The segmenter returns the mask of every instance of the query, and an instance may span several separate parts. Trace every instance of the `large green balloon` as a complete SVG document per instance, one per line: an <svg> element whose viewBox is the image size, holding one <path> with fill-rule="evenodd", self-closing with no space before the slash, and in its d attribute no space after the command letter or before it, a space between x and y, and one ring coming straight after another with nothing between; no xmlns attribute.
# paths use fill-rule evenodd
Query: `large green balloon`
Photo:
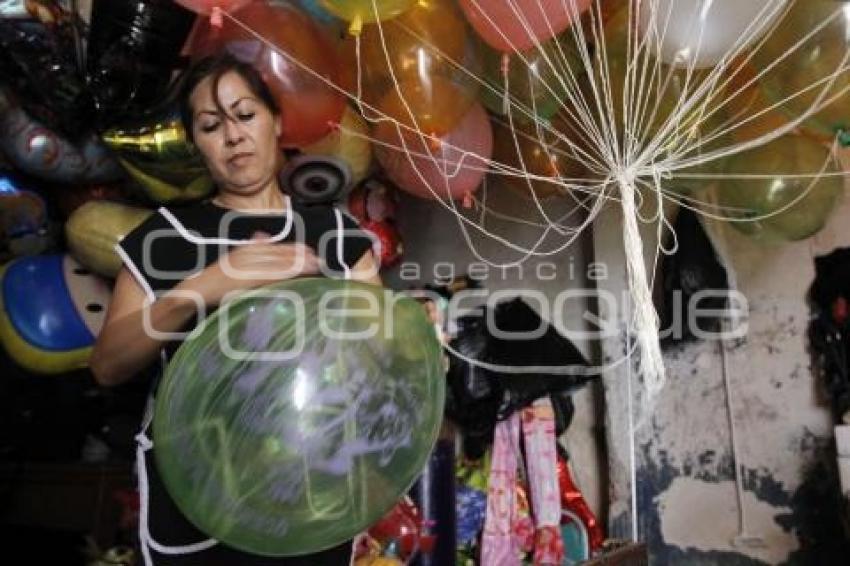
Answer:
<svg viewBox="0 0 850 566"><path fill-rule="evenodd" d="M168 490L183 513L203 532L240 550L268 556L302 555L334 546L356 535L382 516L410 486L423 467L437 437L444 403L444 377L440 345L421 305L410 299L364 283L326 279L297 279L253 291L229 303L207 319L197 333L182 345L167 369L159 391L154 422L155 459Z"/></svg>
<svg viewBox="0 0 850 566"><path fill-rule="evenodd" d="M726 160L724 174L742 177L725 179L717 187L718 204L726 208L724 213L731 218L753 220L731 223L740 231L765 241L801 240L815 234L824 226L843 193L844 179L841 175L816 177L826 163L825 174L838 172L828 148L803 136L785 136L763 146L734 156ZM764 176L763 178L746 178L745 175Z"/></svg>

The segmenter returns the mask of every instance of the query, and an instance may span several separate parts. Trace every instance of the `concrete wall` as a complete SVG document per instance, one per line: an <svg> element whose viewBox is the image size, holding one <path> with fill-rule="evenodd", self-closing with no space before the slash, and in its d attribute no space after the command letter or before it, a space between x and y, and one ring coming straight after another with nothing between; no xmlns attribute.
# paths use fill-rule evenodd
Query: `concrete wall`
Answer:
<svg viewBox="0 0 850 566"><path fill-rule="evenodd" d="M470 229L471 247L465 240L454 214L436 203L402 195L399 224L404 239L405 252L402 264L384 274L386 285L399 289L433 283L435 278L470 272L480 277L481 284L488 292L523 290L541 291L551 304L557 293L565 289L584 289L588 287L587 272L589 230L566 249L549 257L530 258L520 266L502 269L484 264L482 260L498 263L515 262L524 255ZM598 386L578 391L574 397L576 411L573 423L562 440L570 452L577 482L595 513L604 513L606 464L600 442L602 433L597 415L601 410L601 397ZM489 213L484 216L483 225L492 232L515 243L528 247L544 236L540 243L539 251L553 250L565 242L566 237L552 233L544 235L541 228L502 220ZM519 197L508 190L490 186L486 195L487 206L495 211L538 222L542 220L532 202ZM562 333L569 336L589 359L594 358L593 345L574 336L584 325L582 316L586 307L584 300L571 300L566 303L564 321L568 328L560 327ZM581 215L570 202L545 201L545 210L554 217L571 214L566 224L578 222ZM480 211L464 211L481 226ZM419 270L419 277L412 280L417 265ZM549 320L553 320L545 313L539 313Z"/></svg>
<svg viewBox="0 0 850 566"><path fill-rule="evenodd" d="M850 243L850 203L847 198L824 232L809 241L774 246L756 243L727 226L710 225L712 236L733 266L739 289L749 299L749 332L740 340L696 342L664 353L669 382L648 411L640 412L640 381L628 365L608 373L605 379L606 422L611 472L611 529L624 538L632 535L632 510L636 507L637 535L649 543L653 564L846 564L846 547L842 549L832 436L832 416L811 371L806 332L810 313L804 297L814 277L814 257ZM623 261L619 236L609 233L621 218L614 208L596 223L594 242L597 261ZM740 506L737 497L730 426L729 402L736 433L743 484ZM624 321L620 320L621 335L603 343L606 356L616 356L624 349ZM624 273L614 270L604 287L617 291L625 285ZM629 441L628 399L633 399L634 448ZM632 494L631 473L633 460L636 468L636 489ZM724 354L731 396L724 385ZM647 252L653 248L652 234L647 232Z"/></svg>

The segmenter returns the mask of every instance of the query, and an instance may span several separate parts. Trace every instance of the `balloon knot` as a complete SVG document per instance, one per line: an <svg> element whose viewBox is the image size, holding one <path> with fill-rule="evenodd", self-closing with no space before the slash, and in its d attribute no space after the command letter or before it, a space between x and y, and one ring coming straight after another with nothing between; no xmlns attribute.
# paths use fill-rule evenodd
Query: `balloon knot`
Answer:
<svg viewBox="0 0 850 566"><path fill-rule="evenodd" d="M503 53L501 60L501 67L500 67L502 75L505 76L507 75L509 71L510 61L510 57L508 53Z"/></svg>
<svg viewBox="0 0 850 566"><path fill-rule="evenodd" d="M332 120L329 120L327 123L328 129L329 127L330 132L334 132L334 133L339 131L341 126L340 123Z"/></svg>
<svg viewBox="0 0 850 566"><path fill-rule="evenodd" d="M361 33L363 24L362 17L358 13L351 21L348 31L350 35L355 36L359 36Z"/></svg>
<svg viewBox="0 0 850 566"><path fill-rule="evenodd" d="M428 135L428 140L427 142L430 150L435 152L440 150L442 146L442 141L439 137L434 134Z"/></svg>
<svg viewBox="0 0 850 566"><path fill-rule="evenodd" d="M212 8L210 16L210 23L213 28L221 29L223 25L223 16L221 8L217 6Z"/></svg>
<svg viewBox="0 0 850 566"><path fill-rule="evenodd" d="M473 206L474 202L472 197L470 193L468 192L463 195L462 204L463 208L467 209L471 209Z"/></svg>

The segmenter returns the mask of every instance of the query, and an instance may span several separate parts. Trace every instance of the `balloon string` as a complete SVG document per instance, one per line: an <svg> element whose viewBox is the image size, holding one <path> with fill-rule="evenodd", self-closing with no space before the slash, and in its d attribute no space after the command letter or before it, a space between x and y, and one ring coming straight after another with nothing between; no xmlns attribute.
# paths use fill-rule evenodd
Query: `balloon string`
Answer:
<svg viewBox="0 0 850 566"><path fill-rule="evenodd" d="M635 203L635 189L634 180L629 178L627 171L618 178L623 216L623 233L627 272L628 285L635 309L630 323L633 327L640 350L640 367L646 389L650 399L662 389L665 379L665 371L658 337L659 329L659 319L655 310L647 277L642 242L637 221L638 212Z"/></svg>

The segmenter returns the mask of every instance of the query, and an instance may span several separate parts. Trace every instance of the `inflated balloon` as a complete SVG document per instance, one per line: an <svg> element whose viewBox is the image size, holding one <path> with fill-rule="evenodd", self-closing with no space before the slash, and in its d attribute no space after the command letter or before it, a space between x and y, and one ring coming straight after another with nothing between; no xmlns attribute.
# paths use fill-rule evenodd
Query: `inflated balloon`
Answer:
<svg viewBox="0 0 850 566"><path fill-rule="evenodd" d="M121 124L129 117L147 111L165 98L172 72L177 66L181 49L195 20L193 14L172 2L156 0L95 0L92 6L91 29L88 40L87 59L90 88L98 106L99 128L104 129Z"/></svg>
<svg viewBox="0 0 850 566"><path fill-rule="evenodd" d="M397 193L387 184L375 179L370 179L352 190L348 197L347 204L348 212L356 218L360 223L371 220L376 221L391 220L395 219L398 206L398 200Z"/></svg>
<svg viewBox="0 0 850 566"><path fill-rule="evenodd" d="M627 74L630 67L628 52L629 18L634 16L625 2L622 8L614 13L606 23L604 28L607 60L607 81L602 75L604 71L597 65L594 70L596 84L610 83L612 105L618 131L623 132L628 130L627 136L644 144L664 131L668 137L673 125L678 132L686 131L688 136L698 137L702 120L702 108L696 108L674 119L673 115L686 96L696 91L709 76L707 71L696 71L689 73L687 69L679 69L662 63L654 73L648 73L640 90L644 95L640 97L643 107L638 107L631 97L635 95L626 91ZM640 58L639 64L654 67L657 62ZM608 123L607 115L596 119L598 123ZM629 114L624 118L623 106L629 108ZM598 109L592 104L592 112L599 113Z"/></svg>
<svg viewBox="0 0 850 566"><path fill-rule="evenodd" d="M80 144L75 145L33 119L0 89L0 131L5 132L0 138L0 147L11 163L22 171L39 178L64 183L95 183L110 182L122 177L123 173L116 160L94 135Z"/></svg>
<svg viewBox="0 0 850 566"><path fill-rule="evenodd" d="M153 210L106 201L92 201L83 205L72 214L65 224L66 240L70 251L81 264L99 275L114 278L122 268L122 261L115 249L116 244L126 235L152 214Z"/></svg>
<svg viewBox="0 0 850 566"><path fill-rule="evenodd" d="M477 63L474 59L477 52L474 45L468 45L468 27L455 2L448 0L429 0L420 2L400 16L386 22L365 26L358 39L351 36L346 40L343 59L346 70L355 76L345 82L355 87L351 93L374 106L395 88L396 80L409 85L417 82L426 92L436 76L451 83L464 93L463 102L469 107L476 96L477 82L462 71L461 67L474 71ZM357 90L356 73L361 72L361 87ZM360 54L358 65L356 44L359 40ZM467 108L463 107L459 111L462 116Z"/></svg>
<svg viewBox="0 0 850 566"><path fill-rule="evenodd" d="M523 195L530 198L532 191L539 199L565 193L564 183L576 183L585 172L581 154L566 141L575 136L565 128L557 128L562 131L549 131L541 127L539 132L535 126L515 124L513 131L503 119L493 119L494 143L493 158L496 163L512 168L500 175L506 186Z"/></svg>
<svg viewBox="0 0 850 566"><path fill-rule="evenodd" d="M113 150L142 193L151 201L159 203L195 200L205 197L213 191L214 184L201 157L190 148L183 126L174 107L166 107L161 110L139 118L137 122L126 127L105 132L102 136L103 142Z"/></svg>
<svg viewBox="0 0 850 566"><path fill-rule="evenodd" d="M387 220L368 220L361 223L361 228L372 234L376 240L373 246L373 253L378 260L380 268L387 268L396 264L401 260L404 250L404 248L401 236L393 221Z"/></svg>
<svg viewBox="0 0 850 566"><path fill-rule="evenodd" d="M376 130L376 155L388 177L400 188L420 198L433 199L466 199L479 187L488 169L493 149L493 134L488 117L481 104L476 102L451 132L441 137L426 137L409 133L401 133L394 127L381 123Z"/></svg>
<svg viewBox="0 0 850 566"><path fill-rule="evenodd" d="M571 35L563 35L549 39L538 48L533 48L520 53L506 54L485 46L482 47L484 76L487 83L482 89L481 100L489 111L503 115L507 113L505 106L505 70L507 70L507 97L514 120L529 120L534 117L547 120L559 112L564 104L570 104L564 82L569 80L566 76L570 68L574 76L583 71L583 63L579 60L574 41Z"/></svg>
<svg viewBox="0 0 850 566"><path fill-rule="evenodd" d="M334 46L319 27L305 14L290 4L271 5L264 1L256 1L231 14L234 20L226 19L220 29L208 25L202 26L191 48L194 57L200 57L226 49L239 59L253 65L263 76L277 100L281 111L282 133L279 141L283 147L302 147L318 141L332 131L334 125L339 123L346 108L344 96L328 85L338 83L339 69Z"/></svg>
<svg viewBox="0 0 850 566"><path fill-rule="evenodd" d="M591 5L591 0L512 0L508 2L501 0L460 0L460 4L468 20L479 35L492 47L499 51L508 53L526 50L534 46L538 42L544 41L558 34L565 29L574 21Z"/></svg>
<svg viewBox="0 0 850 566"><path fill-rule="evenodd" d="M339 158L347 164L351 172L353 185L359 184L368 174L372 160L372 152L368 128L362 117L349 107L347 106L339 126L316 143L305 146L302 150L305 155L324 155Z"/></svg>
<svg viewBox="0 0 850 566"><path fill-rule="evenodd" d="M236 549L268 556L298 555L333 547L369 527L396 503L420 472L436 440L442 417L444 389L441 349L432 325L419 303L375 286L349 280L298 278L250 292L220 308L181 346L166 370L158 395L153 425L157 462L167 489L183 513L202 531Z"/></svg>
<svg viewBox="0 0 850 566"><path fill-rule="evenodd" d="M745 220L731 223L737 230L766 241L800 240L815 234L824 226L843 193L844 179L839 175L816 177L822 169L825 174L838 172L828 148L803 136L785 136L764 146L730 157L725 164L724 173L728 175L763 175L767 178L724 179L717 185L717 203L725 208L723 214L732 219Z"/></svg>
<svg viewBox="0 0 850 566"><path fill-rule="evenodd" d="M756 75L755 68L750 64L732 65L728 75L728 84L724 90L726 104L722 105L713 121L718 129L729 130L729 135L736 142L750 141L771 133L789 122L789 117L779 109L769 109L772 105L767 98L755 79ZM717 148L721 145L716 143Z"/></svg>
<svg viewBox="0 0 850 566"><path fill-rule="evenodd" d="M399 557L407 561L423 547L421 539L423 523L423 517L418 507L409 497L405 496L388 512L377 522L369 528L368 535L384 548L393 543L397 544Z"/></svg>
<svg viewBox="0 0 850 566"><path fill-rule="evenodd" d="M386 20L398 16L416 4L417 0L321 0L321 4L329 11L335 15L349 22L352 35L359 34L364 23L368 23Z"/></svg>
<svg viewBox="0 0 850 566"><path fill-rule="evenodd" d="M20 258L0 267L0 341L13 360L29 371L40 374L55 374L86 367L92 346L103 325L107 307L111 298L111 291L105 280L93 275L68 255L48 255Z"/></svg>
<svg viewBox="0 0 850 566"><path fill-rule="evenodd" d="M202 14L208 15L212 13L215 8L223 11L230 12L239 9L254 0L174 0L179 4L192 11Z"/></svg>
<svg viewBox="0 0 850 566"><path fill-rule="evenodd" d="M455 129L463 118L470 112L469 101L460 87L444 77L435 77L429 81L421 81L417 79L408 79L399 83L397 88L388 92L378 105L378 109L386 116L407 127L409 132L413 131L432 136L440 137ZM377 128L378 132L386 128L395 128L383 121Z"/></svg>
<svg viewBox="0 0 850 566"><path fill-rule="evenodd" d="M639 27L647 42L654 50L657 45L659 58L666 63L682 67L703 68L714 66L737 50L754 43L771 28L771 23L782 14L786 0L775 1L755 0L718 0L707 2L703 0L660 0L656 2L640 2Z"/></svg>
<svg viewBox="0 0 850 566"><path fill-rule="evenodd" d="M10 20L0 17L0 49L3 53L0 63L0 76L7 87L18 95L18 101L28 114L72 141L77 142L86 137L91 131L94 106L82 72L78 67L77 49L73 32L76 21L63 21L61 25L48 26L32 20Z"/></svg>
<svg viewBox="0 0 850 566"><path fill-rule="evenodd" d="M827 0L797 0L757 52L754 59L762 68L776 65L761 78L761 83L769 100L780 103L789 117L796 119L815 107L834 101L801 123L803 131L825 141L831 141L837 133L850 130L850 112L848 108L850 81L846 68L850 39L850 20L847 16L848 5ZM787 51L798 43L802 44L786 56Z"/></svg>
<svg viewBox="0 0 850 566"><path fill-rule="evenodd" d="M343 35L345 28L342 21L324 8L319 0L290 0L293 2L306 13L315 21L323 25L326 29L330 30L335 34ZM288 0L278 0L281 1L290 1Z"/></svg>
<svg viewBox="0 0 850 566"><path fill-rule="evenodd" d="M20 188L7 177L0 177L0 259L8 255L21 255L32 250L38 253L46 248L47 214L45 202L37 193Z"/></svg>

